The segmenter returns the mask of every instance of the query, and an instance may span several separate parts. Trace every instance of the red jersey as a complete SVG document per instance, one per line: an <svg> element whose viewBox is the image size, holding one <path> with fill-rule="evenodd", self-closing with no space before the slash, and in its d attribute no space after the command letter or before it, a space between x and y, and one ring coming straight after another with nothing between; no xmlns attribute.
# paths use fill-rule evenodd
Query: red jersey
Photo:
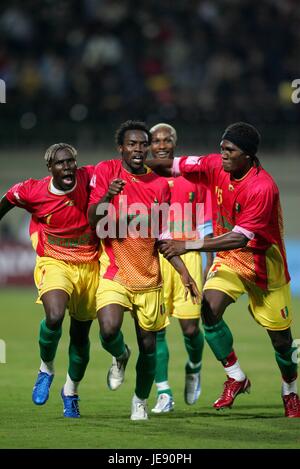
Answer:
<svg viewBox="0 0 300 469"><path fill-rule="evenodd" d="M102 240L103 252L101 256L101 274L105 278L119 282L127 288L134 291L157 289L162 281L160 272L158 252L155 246L156 238L150 235L151 229L149 222L150 218L149 214L153 206L164 203L169 203L170 195L168 183L166 179L158 176L148 168L146 174L137 175L130 173L123 168L121 160L111 160L98 163L91 182L91 192L89 204L98 204L100 200L107 192L109 186L113 179L120 178L126 181L123 191L112 199L111 203L115 210L117 224L124 213L120 207L127 205L125 216L127 220L131 219L131 210L137 202L145 207L148 227L147 237L132 237L129 232L126 236L113 239L107 237Z"/></svg>
<svg viewBox="0 0 300 469"><path fill-rule="evenodd" d="M171 204L169 229L173 239L195 239L202 238L207 235L212 233L211 222L212 217L211 212L211 197L209 189L200 183L195 183L183 177L168 178L168 182L171 194L170 204ZM179 204L178 212L176 204ZM205 210L199 211L200 207ZM176 217L177 212L178 216Z"/></svg>
<svg viewBox="0 0 300 469"><path fill-rule="evenodd" d="M32 214L30 226L30 233L37 255L49 257L73 263L86 263L97 259L98 253L99 241L94 230L90 228L86 215L89 195L90 191L89 184L94 170L94 166L87 166L78 169L76 173L76 186L69 192L58 196L50 191L51 175L39 180L30 179L12 186L6 193L6 197L9 202L17 206L25 209Z"/></svg>
<svg viewBox="0 0 300 469"><path fill-rule="evenodd" d="M261 167L252 167L244 177L238 180L234 179L229 173L224 171L220 154L213 154L202 157L193 156L174 159L174 173L181 174L188 178L192 176L194 181L195 173L210 187L212 196L214 235L218 236L231 231L241 232L250 240L246 247L229 251L217 252L217 260L227 265L233 269L242 277L256 284L263 289L271 290L288 283L290 279L288 271L283 236L283 222L278 187L270 175Z"/></svg>

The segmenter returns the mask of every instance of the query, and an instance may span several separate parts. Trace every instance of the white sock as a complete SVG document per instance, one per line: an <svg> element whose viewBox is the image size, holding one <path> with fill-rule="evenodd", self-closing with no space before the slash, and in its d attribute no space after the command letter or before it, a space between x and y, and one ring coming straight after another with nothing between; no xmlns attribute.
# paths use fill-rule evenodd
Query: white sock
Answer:
<svg viewBox="0 0 300 469"><path fill-rule="evenodd" d="M246 376L240 367L239 363L237 360L234 365L228 367L224 367L224 369L226 373L229 377L234 379L237 381L243 381L246 377Z"/></svg>
<svg viewBox="0 0 300 469"><path fill-rule="evenodd" d="M43 362L45 361L41 360L40 371L46 373L50 375L53 375L54 373L54 360L47 362Z"/></svg>
<svg viewBox="0 0 300 469"><path fill-rule="evenodd" d="M70 396L77 395L78 393L78 389L80 382L76 382L72 380L71 379L68 373L67 372L66 382L64 386L64 393L66 396Z"/></svg>
<svg viewBox="0 0 300 469"><path fill-rule="evenodd" d="M134 402L136 403L140 403L145 404L147 401L147 399L142 399L136 396L136 394L134 394L133 399Z"/></svg>
<svg viewBox="0 0 300 469"><path fill-rule="evenodd" d="M166 390L169 390L170 388L169 383L168 385L168 381L164 381L162 382L156 383L157 389L157 391L162 392Z"/></svg>
<svg viewBox="0 0 300 469"><path fill-rule="evenodd" d="M194 363L189 360L188 363L188 367L192 370L199 367L200 367L201 370L201 367L202 361L198 362L199 363Z"/></svg>
<svg viewBox="0 0 300 469"><path fill-rule="evenodd" d="M297 394L297 379L295 379L295 380L289 383L288 383L283 380L282 383L282 396L289 395L287 394L293 393Z"/></svg>

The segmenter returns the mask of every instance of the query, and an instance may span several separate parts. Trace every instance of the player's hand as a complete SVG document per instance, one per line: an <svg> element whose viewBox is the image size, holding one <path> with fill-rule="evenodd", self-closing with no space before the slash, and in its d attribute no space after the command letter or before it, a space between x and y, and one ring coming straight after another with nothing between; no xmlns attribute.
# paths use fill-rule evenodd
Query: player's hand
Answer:
<svg viewBox="0 0 300 469"><path fill-rule="evenodd" d="M196 283L189 273L185 273L181 275L181 280L184 286L185 292L185 296L184 298L186 302L188 295L190 293L192 301L195 304L199 304L201 299L201 294L198 288Z"/></svg>
<svg viewBox="0 0 300 469"><path fill-rule="evenodd" d="M107 194L107 197L111 199L112 198L117 195L121 193L126 183L127 182L119 178L116 178L110 183Z"/></svg>
<svg viewBox="0 0 300 469"><path fill-rule="evenodd" d="M185 241L175 240L170 240L164 240L158 241L158 248L159 250L167 260L174 256L178 256L183 254L187 252L185 248Z"/></svg>

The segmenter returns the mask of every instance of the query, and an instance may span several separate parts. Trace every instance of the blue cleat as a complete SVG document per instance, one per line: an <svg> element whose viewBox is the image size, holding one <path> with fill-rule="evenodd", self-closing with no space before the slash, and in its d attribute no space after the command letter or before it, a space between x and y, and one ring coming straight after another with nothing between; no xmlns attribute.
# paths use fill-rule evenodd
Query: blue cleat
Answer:
<svg viewBox="0 0 300 469"><path fill-rule="evenodd" d="M44 405L48 399L49 397L49 392L54 376L54 374L50 375L44 372L39 371L37 379L35 384L33 388L32 397L33 402L37 405Z"/></svg>
<svg viewBox="0 0 300 469"><path fill-rule="evenodd" d="M79 395L67 396L64 393L64 388L62 388L61 392L61 396L63 400L64 406L64 417L71 418L79 418L80 416L79 405L78 403L79 399Z"/></svg>

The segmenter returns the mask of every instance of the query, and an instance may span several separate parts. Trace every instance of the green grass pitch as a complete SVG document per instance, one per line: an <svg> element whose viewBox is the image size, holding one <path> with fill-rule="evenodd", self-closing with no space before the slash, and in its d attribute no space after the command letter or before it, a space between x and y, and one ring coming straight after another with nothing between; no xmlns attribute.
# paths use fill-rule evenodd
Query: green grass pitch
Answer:
<svg viewBox="0 0 300 469"><path fill-rule="evenodd" d="M265 448L300 448L300 419L288 419L283 417L283 408L280 395L280 377L267 334L253 320L248 313L246 300L241 300L229 309L225 317L233 332L235 339L235 348L241 364L252 382L251 395L239 395L231 411L217 413L211 405L221 392L225 374L206 345L204 355L202 377L202 395L195 406L186 406L183 399L185 351L177 320L173 320L168 332L170 355L169 380L172 386L175 400L175 412L159 416L150 415L149 422L131 422L129 418L131 399L134 387L137 350L133 322L128 313L125 319L123 329L126 340L133 352L126 371L126 380L120 389L114 392L109 391L106 384L106 374L111 362L110 356L99 346L97 321L93 324L91 332L91 360L80 389L81 420L63 419L60 392L67 371L68 317L64 320L64 332L58 349L56 361L56 374L46 406L36 407L31 400L31 393L39 364L38 346L37 339L40 320L44 317L42 307L34 304L35 290L0 290L0 339L6 343L6 364L0 362L0 448L105 448L109 449L142 448L158 449ZM300 339L300 299L294 299L294 314L293 337ZM155 404L155 386L148 401L150 409Z"/></svg>

